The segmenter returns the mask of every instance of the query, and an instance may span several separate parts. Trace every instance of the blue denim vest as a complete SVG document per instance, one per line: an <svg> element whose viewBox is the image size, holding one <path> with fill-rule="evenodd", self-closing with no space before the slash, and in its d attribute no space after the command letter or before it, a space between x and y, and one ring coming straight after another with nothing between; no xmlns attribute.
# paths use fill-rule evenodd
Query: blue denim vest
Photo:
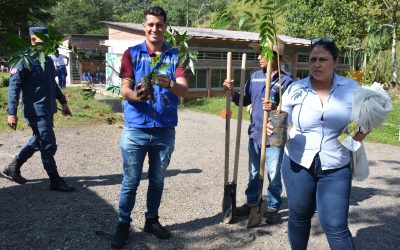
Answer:
<svg viewBox="0 0 400 250"><path fill-rule="evenodd" d="M175 127L177 124L177 109L179 102L179 98L167 89L153 84L155 101L153 104L150 100L145 102L130 102L126 100L124 102L124 125L128 127L143 128L166 127ZM145 42L129 48L132 62L135 80L135 86L138 84L143 76L151 72L154 67L149 65L151 60ZM162 74L167 74L169 78L175 81L176 68L179 60L178 55L179 51L175 49L168 49L168 45L165 42L162 49L162 63L169 65L168 69Z"/></svg>

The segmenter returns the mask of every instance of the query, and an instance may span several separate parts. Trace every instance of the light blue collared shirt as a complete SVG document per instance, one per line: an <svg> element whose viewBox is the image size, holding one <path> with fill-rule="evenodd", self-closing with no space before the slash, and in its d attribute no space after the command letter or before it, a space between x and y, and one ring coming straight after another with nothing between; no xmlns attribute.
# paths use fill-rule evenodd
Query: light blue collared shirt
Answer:
<svg viewBox="0 0 400 250"><path fill-rule="evenodd" d="M282 98L282 109L289 113L289 123L293 123L293 128L290 130L289 137L284 150L291 160L309 169L316 154L320 154L321 166L323 170L333 169L342 167L346 165L350 162L350 154L348 149L341 145L337 138L350 121L351 117L353 94L354 90L360 87L356 81L335 74L332 87L328 95L325 105L323 107L318 95L312 87L310 76L304 79L292 83L285 92Z"/></svg>

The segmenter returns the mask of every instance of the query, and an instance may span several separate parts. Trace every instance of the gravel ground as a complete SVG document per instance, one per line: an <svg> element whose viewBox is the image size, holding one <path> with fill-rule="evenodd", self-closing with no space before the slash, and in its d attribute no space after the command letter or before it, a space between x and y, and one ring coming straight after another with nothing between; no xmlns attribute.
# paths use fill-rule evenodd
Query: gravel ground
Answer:
<svg viewBox="0 0 400 250"><path fill-rule="evenodd" d="M50 192L48 180L40 160L40 154L35 154L22 168L23 175L30 180L26 185L18 185L1 176L0 181L0 249L109 249L111 236L117 223L117 207L121 178L121 157L118 144L121 131L121 124L73 128L56 128L58 147L56 158L60 174L79 190L73 193ZM286 194L283 194L284 203L281 211L282 223L270 226L264 223L254 229L246 229L247 220L243 220L231 225L221 224L221 205L223 192L224 138L225 122L221 117L181 110L179 127L177 127L176 146L167 174L164 193L160 211L160 221L172 231L173 237L167 240L159 240L153 236L143 232L146 194L148 184L146 167L138 191L137 204L132 215L133 220L127 249L289 249L287 237L287 224L288 214ZM400 147L378 144L367 143L366 148L370 165L371 174L368 180L363 182L353 181L349 224L358 249L399 249L400 239L400 201L399 197L400 177ZM2 166L8 163L19 149L29 138L30 130L0 133L0 160ZM247 121L243 125L238 184L238 205L245 201L244 193L247 177ZM330 249L314 215L309 249ZM231 145L235 144L236 122L232 120L231 137ZM231 146L232 167L234 147Z"/></svg>

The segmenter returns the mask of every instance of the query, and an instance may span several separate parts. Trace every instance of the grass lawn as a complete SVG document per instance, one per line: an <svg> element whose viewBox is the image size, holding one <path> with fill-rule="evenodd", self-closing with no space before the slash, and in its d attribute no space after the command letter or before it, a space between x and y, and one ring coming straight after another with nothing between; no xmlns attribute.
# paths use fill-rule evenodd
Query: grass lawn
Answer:
<svg viewBox="0 0 400 250"><path fill-rule="evenodd" d="M123 117L114 112L110 103L95 100L91 98L85 101L81 93L83 88L77 87L62 89L66 97L73 116L71 117L64 117L59 110L54 117L54 127L70 127L103 123L107 123L109 124L117 122L122 122ZM7 88L0 88L0 132L11 131L7 124ZM21 112L20 106L18 109L18 116L19 120L17 128L19 130L28 129ZM61 109L61 106L58 102L58 105ZM120 100L114 100L118 102Z"/></svg>
<svg viewBox="0 0 400 250"><path fill-rule="evenodd" d="M399 135L400 125L400 98L392 96L393 106L392 112L388 114L387 120L382 127L376 129L367 137L366 141L383 143L385 144L400 145ZM195 111L219 115L221 110L225 110L225 97L217 97L213 98L206 98L190 101L185 104L185 108ZM232 118L237 119L237 115L238 109L235 104L231 103L232 114ZM244 107L243 119L250 120L249 115Z"/></svg>
<svg viewBox="0 0 400 250"><path fill-rule="evenodd" d="M376 129L371 133L367 136L367 141L379 142L384 143L396 145L400 145L400 138L399 134L400 130L400 98L392 96L393 108L394 109L390 112L384 125Z"/></svg>
<svg viewBox="0 0 400 250"><path fill-rule="evenodd" d="M222 110L226 110L226 98L224 97L214 97L212 98L203 98L195 100L192 100L188 102L184 103L184 107L194 111L206 113L213 114L220 116ZM238 114L238 110L239 108L232 102L231 103L232 119L237 119ZM243 120L250 120L250 116L248 112L247 111L247 107L243 107Z"/></svg>

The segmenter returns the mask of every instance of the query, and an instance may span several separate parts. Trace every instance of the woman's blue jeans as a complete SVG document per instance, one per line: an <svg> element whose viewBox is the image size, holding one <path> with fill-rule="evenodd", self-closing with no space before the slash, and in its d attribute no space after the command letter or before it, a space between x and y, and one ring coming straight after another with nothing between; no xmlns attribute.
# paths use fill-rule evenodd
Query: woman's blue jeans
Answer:
<svg viewBox="0 0 400 250"><path fill-rule="evenodd" d="M318 217L320 224L327 237L330 249L335 250L342 250L355 249L353 239L351 233L348 228L348 216L352 174L350 164L338 169L328 170L322 171L320 160L318 154L315 158L309 170L294 162L285 154L283 159L282 168L282 173L288 198L289 214L288 231L290 244L292 249L306 249L310 234L311 224L311 220L317 208Z"/></svg>
<svg viewBox="0 0 400 250"><path fill-rule="evenodd" d="M270 208L279 209L281 204L282 183L281 178L281 164L284 150L283 147L266 147L266 158L265 165L268 170L268 177L269 181L268 188L268 199L267 206ZM254 140L250 137L248 146L249 158L249 177L248 186L245 192L247 199L247 204L252 206L257 204L259 195L258 191L259 181L260 162L261 152L261 146L254 142Z"/></svg>
<svg viewBox="0 0 400 250"><path fill-rule="evenodd" d="M136 194L142 175L144 159L147 153L149 162L148 177L149 183L147 193L147 211L145 214L146 218L150 218L157 217L164 186L164 179L168 165L169 165L172 153L174 151L175 139L175 128L136 128L124 127L120 140L120 144L123 160L123 178L119 203L119 221L123 223L129 223L131 220L130 216L135 204Z"/></svg>

